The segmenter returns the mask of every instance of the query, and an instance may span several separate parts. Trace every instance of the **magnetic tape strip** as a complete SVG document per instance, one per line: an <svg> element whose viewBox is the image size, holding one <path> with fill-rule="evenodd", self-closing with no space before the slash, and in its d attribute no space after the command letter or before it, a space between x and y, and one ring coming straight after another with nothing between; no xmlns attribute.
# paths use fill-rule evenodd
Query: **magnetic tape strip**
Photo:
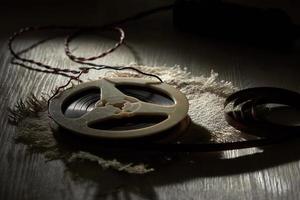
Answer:
<svg viewBox="0 0 300 200"><path fill-rule="evenodd" d="M247 148L268 145L282 142L284 138L293 137L299 129L299 125L289 125L277 123L265 117L271 112L267 105L274 104L289 106L298 109L299 107L297 103L300 99L300 94L288 90L268 87L254 88L238 91L227 98L224 104L225 110L225 117L228 123L237 129L261 137L259 139L244 141L221 143L209 143L205 144L197 143L192 144L178 143L185 133L189 125L188 110L188 102L186 98L180 91L169 85L161 82L135 78L115 78L111 79L105 78L100 80L84 83L64 91L50 102L49 107L49 112L52 119L62 128L72 133L99 141L101 145L118 148L155 150L164 151L214 151Z"/></svg>
<svg viewBox="0 0 300 200"><path fill-rule="evenodd" d="M188 102L185 96L178 90L166 84L157 81L134 78L116 78L112 79L104 78L100 80L81 84L63 92L51 101L49 105L49 112L52 119L62 127L72 132L77 134L104 140L130 140L153 136L160 133L164 133L168 130L177 125L186 118L188 110Z"/></svg>

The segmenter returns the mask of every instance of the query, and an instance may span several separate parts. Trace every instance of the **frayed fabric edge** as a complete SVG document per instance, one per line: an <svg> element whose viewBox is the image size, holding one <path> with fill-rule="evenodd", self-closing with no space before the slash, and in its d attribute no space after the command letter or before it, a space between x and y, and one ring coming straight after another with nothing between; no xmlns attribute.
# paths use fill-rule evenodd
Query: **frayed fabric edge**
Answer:
<svg viewBox="0 0 300 200"><path fill-rule="evenodd" d="M54 133L51 131L48 123L38 123L39 120L42 120L41 116L47 112L47 104L48 100L44 97L38 98L35 95L31 94L27 99L18 101L14 108L9 108L9 122L14 125L18 127L18 125L22 123L23 120L30 118L33 122L33 124L35 119L39 127L33 127L31 128L27 127L22 130L18 130L17 137L16 135L15 140L22 143L27 143L30 149L36 147L40 149L40 153L43 153L47 161L53 160L66 159L67 163L72 163L78 161L84 161L95 162L100 165L102 169L112 169L121 172L132 174L146 174L154 171L154 168L149 168L143 163L136 164L132 163L126 164L122 163L115 159L111 160L107 160L103 158L88 152L83 151L61 154L55 145L51 140L48 145L46 141L31 141L31 145L28 141L29 140L36 137L33 136L29 136L31 131L31 135L36 135L38 131L42 131L54 140L54 136L49 135ZM26 142L25 141L23 137L28 137ZM46 119L51 120L47 115ZM46 138L43 139L47 140Z"/></svg>

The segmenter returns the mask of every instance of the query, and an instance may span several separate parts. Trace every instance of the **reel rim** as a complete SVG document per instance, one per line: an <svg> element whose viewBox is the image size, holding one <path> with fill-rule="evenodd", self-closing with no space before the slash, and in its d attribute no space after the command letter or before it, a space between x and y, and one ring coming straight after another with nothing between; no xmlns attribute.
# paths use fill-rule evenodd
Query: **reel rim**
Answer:
<svg viewBox="0 0 300 200"><path fill-rule="evenodd" d="M188 116L188 101L184 94L177 89L167 84L156 81L138 78L104 78L99 80L83 83L72 88L68 89L64 91L56 97L51 100L49 104L49 113L54 122L63 128L68 130L76 134L92 137L99 139L120 140L133 139L156 135L168 130L183 121L186 116ZM80 93L90 89L96 88L101 89L101 81L108 81L116 86L117 85L129 85L140 86L153 89L166 95L175 103L171 106L174 108L174 112L167 116L167 118L160 122L154 125L144 128L137 129L116 131L95 129L88 127L87 124L82 124L85 122L77 123L76 119L68 118L64 115L63 110L64 103L75 95L79 95Z"/></svg>

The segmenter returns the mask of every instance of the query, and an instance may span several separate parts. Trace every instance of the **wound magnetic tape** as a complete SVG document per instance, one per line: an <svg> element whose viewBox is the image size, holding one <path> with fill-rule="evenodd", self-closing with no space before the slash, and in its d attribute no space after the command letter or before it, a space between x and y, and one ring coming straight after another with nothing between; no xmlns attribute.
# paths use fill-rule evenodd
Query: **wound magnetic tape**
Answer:
<svg viewBox="0 0 300 200"><path fill-rule="evenodd" d="M104 140L130 140L142 138L159 138L158 141L166 141L180 136L188 125L187 115L188 109L188 102L185 96L177 89L167 84L156 81L136 78L104 78L100 80L84 83L64 91L50 102L49 107L49 112L52 119L62 128L76 134ZM167 133L170 129L172 133Z"/></svg>
<svg viewBox="0 0 300 200"><path fill-rule="evenodd" d="M227 98L224 105L225 107L225 117L228 123L237 129L257 136L266 137L284 137L288 135L298 133L300 130L300 94L289 90L271 87L258 87L256 88L251 88L239 91L233 94Z"/></svg>

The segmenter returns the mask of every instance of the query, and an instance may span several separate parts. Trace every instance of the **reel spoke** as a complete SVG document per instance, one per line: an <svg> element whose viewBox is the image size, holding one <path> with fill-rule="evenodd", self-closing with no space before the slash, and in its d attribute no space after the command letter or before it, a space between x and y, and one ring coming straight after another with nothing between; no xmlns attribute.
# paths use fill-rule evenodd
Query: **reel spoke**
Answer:
<svg viewBox="0 0 300 200"><path fill-rule="evenodd" d="M100 85L101 93L100 100L102 104L106 104L104 103L109 102L110 104L119 103L119 102L124 100L127 96L114 86L116 85L105 78L101 80Z"/></svg>
<svg viewBox="0 0 300 200"><path fill-rule="evenodd" d="M136 115L167 115L167 116L172 114L175 110L175 106L165 106L157 104L150 103L144 102L140 102L140 107L135 112Z"/></svg>
<svg viewBox="0 0 300 200"><path fill-rule="evenodd" d="M107 119L112 118L122 111L118 108L111 105L108 105L104 107L97 107L91 111L83 115L83 116L77 119L78 123L82 123L85 125L87 125L93 123L102 121Z"/></svg>

